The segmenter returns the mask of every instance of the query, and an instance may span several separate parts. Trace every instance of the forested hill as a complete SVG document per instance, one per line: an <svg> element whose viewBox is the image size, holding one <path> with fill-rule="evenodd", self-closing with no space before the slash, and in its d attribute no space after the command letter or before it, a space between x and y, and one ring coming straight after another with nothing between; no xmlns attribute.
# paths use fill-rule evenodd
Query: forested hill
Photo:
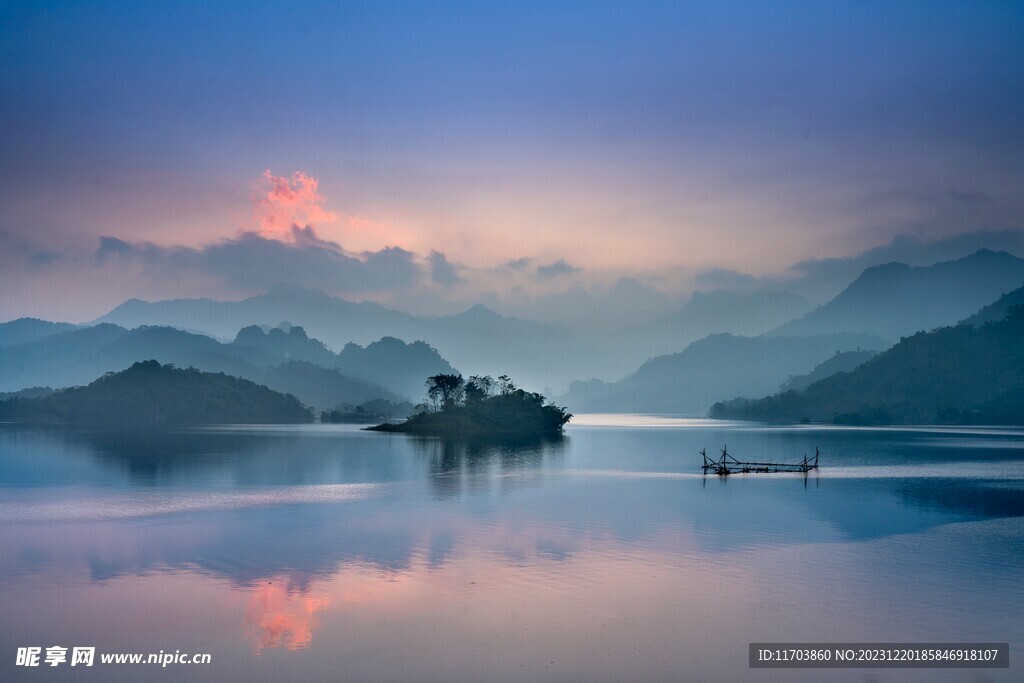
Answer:
<svg viewBox="0 0 1024 683"><path fill-rule="evenodd" d="M256 383L221 373L209 373L191 369L179 369L150 360L136 363L124 371L107 374L86 386L66 389L38 398L12 398L0 403L0 422L51 422L78 423L127 427L172 427L201 424L276 423L312 422L312 412L291 395L277 392Z"/></svg>
<svg viewBox="0 0 1024 683"><path fill-rule="evenodd" d="M1024 285L1003 295L997 300L961 322L961 324L967 324L977 326L990 322L995 322L1005 318L1013 306L1024 305Z"/></svg>
<svg viewBox="0 0 1024 683"><path fill-rule="evenodd" d="M843 424L908 424L921 423L1024 424L1024 306L1011 307L1003 320L979 326L963 325L919 333L901 340L898 344L848 373L839 373L810 385L802 392L790 391L758 400L737 399L716 404L711 411L711 417L793 422L800 421L831 422Z"/></svg>

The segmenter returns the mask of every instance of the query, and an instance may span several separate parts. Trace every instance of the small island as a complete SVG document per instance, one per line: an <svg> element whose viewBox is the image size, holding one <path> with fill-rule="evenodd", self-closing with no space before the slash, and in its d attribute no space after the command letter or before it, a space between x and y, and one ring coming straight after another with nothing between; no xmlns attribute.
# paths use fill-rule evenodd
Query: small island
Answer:
<svg viewBox="0 0 1024 683"><path fill-rule="evenodd" d="M383 423L366 429L374 431L397 432L436 436L541 435L560 434L564 426L573 416L562 407L547 403L543 395L518 389L506 374L495 380L489 376L471 376L467 382L459 374L440 374L428 378L426 382L428 400L416 406L415 411L406 421L398 423Z"/></svg>

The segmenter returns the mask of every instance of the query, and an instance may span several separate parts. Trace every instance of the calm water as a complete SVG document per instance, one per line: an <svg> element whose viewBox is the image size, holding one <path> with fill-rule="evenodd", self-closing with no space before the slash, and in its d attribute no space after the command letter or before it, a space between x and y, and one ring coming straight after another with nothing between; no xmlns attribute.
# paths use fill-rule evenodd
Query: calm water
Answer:
<svg viewBox="0 0 1024 683"><path fill-rule="evenodd" d="M629 416L578 416L561 441L459 444L358 431L350 426L227 428L154 436L0 428L0 680L391 681L862 681L1020 681L1024 664L1024 430L762 428L751 425ZM1010 641L1010 670L750 670L746 666L750 641ZM104 665L29 669L14 667L17 646L95 646L98 652L209 652L211 665ZM699 448L715 451L725 443L734 455L796 459L820 446L824 456L818 475L745 475L724 480L699 476Z"/></svg>

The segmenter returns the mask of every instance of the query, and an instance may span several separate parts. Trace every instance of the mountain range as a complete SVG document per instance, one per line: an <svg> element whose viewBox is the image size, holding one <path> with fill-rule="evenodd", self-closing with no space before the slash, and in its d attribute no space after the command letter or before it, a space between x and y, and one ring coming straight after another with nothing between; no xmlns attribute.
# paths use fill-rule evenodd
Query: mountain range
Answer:
<svg viewBox="0 0 1024 683"><path fill-rule="evenodd" d="M615 344L639 350L633 355L648 359L654 356L680 351L693 342L712 334L723 333L745 336L756 336L804 314L812 308L812 304L804 298L786 291L759 291L742 293L725 290L716 290L708 292L695 292L687 303L674 313L642 326L635 326L619 331Z"/></svg>
<svg viewBox="0 0 1024 683"><path fill-rule="evenodd" d="M654 357L622 380L611 383L596 381L574 383L560 399L573 411L637 411L703 415L714 402L740 397L757 397L775 392L787 381L795 382L794 388L862 363L870 353L888 348L901 336L955 323L1024 282L1024 261L1007 253L979 250L965 257L928 266L914 267L897 263L871 267L832 300L810 312L754 337L718 333L693 342L680 352ZM794 307L800 303L794 298L776 299Z"/></svg>
<svg viewBox="0 0 1024 683"><path fill-rule="evenodd" d="M432 348L421 342L410 344L389 337L363 347L352 343L336 355L317 340L309 337L301 327L264 331L255 326L241 329L233 342L225 343L204 335L168 327L144 326L129 330L113 324L107 323L72 329L29 342L0 348L0 391L13 391L34 386L64 387L85 384L108 372L123 370L141 358L246 378L299 397L305 403L322 411L343 403L355 405L376 399L398 402L422 398L424 378L433 374L454 372L453 367Z"/></svg>
<svg viewBox="0 0 1024 683"><path fill-rule="evenodd" d="M912 267L901 263L891 263L868 268L852 283L833 299L803 316L774 328L769 334L775 336L800 336L849 332L873 334L894 343L904 336L957 322L1024 283L1024 261L1006 252L979 250L966 257L929 266Z"/></svg>
<svg viewBox="0 0 1024 683"><path fill-rule="evenodd" d="M652 357L683 351L689 343L718 332L750 337L762 334L790 338L846 333L871 335L883 339L874 346L880 350L907 334L959 321L1024 282L1024 261L1005 252L980 250L962 258L922 267L893 263L868 268L833 299L812 311L808 300L781 289L743 293L728 291L698 292L675 313L646 324L614 330L585 330L501 315L481 304L455 315L437 317L417 316L368 302L356 303L318 291L283 284L272 287L267 293L239 301L188 299L151 302L129 300L96 321L131 327L143 325L167 325L229 339L242 327L292 321L336 350L348 343L365 344L382 337L423 340L467 374L509 374L519 377L524 386L553 391L585 376L612 379L626 376ZM799 370L808 373L813 365Z"/></svg>
<svg viewBox="0 0 1024 683"><path fill-rule="evenodd" d="M804 337L746 337L728 334L715 334L688 345L682 352L654 357L620 382L606 383L596 380L574 383L568 392L557 400L574 412L642 412L704 415L714 402L740 395L762 395L774 391L791 376L806 372L838 352L879 346L883 341L870 335L844 334Z"/></svg>
<svg viewBox="0 0 1024 683"><path fill-rule="evenodd" d="M1017 299L999 298L1024 283L1024 261L1007 253L981 250L961 258L921 267L892 263L869 267L834 298L813 310L806 299L781 289L747 292L720 290L696 293L674 313L645 324L611 330L581 329L501 315L480 304L454 316L417 316L373 303L357 303L293 285L277 285L264 294L237 301L186 299L152 302L129 300L87 327L25 319L0 325L0 391L14 391L34 386L80 384L144 358L233 374L288 389L321 410L334 395L353 405L368 400L419 400L425 376L459 369L465 374L513 374L527 387L553 395L558 387L570 387L560 399L572 410L614 410L701 413L718 400L768 395L790 380L794 389L862 363L868 351L883 351L903 336L959 322L976 313L975 323L998 318ZM321 374L320 388L312 388L312 374ZM604 378L580 383L584 377ZM400 338L422 340L406 344Z"/></svg>
<svg viewBox="0 0 1024 683"><path fill-rule="evenodd" d="M468 374L514 374L535 386L568 381L582 374L595 356L601 355L593 345L577 338L566 328L500 315L483 305L477 305L460 314L440 317L418 317L368 302L356 303L315 290L280 283L266 293L239 301L216 301L208 299L187 299L152 302L129 300L98 319L95 323L112 323L129 328L144 325L166 325L199 332L229 340L240 328L288 320L299 324L314 337L337 349L351 343L366 344L384 337L420 340L431 346Z"/></svg>
<svg viewBox="0 0 1024 683"><path fill-rule="evenodd" d="M0 347L10 346L33 341L65 331L75 329L75 324L52 322L31 318L19 318L0 325Z"/></svg>
<svg viewBox="0 0 1024 683"><path fill-rule="evenodd" d="M794 422L799 421L830 422L842 424L939 424L943 423L1024 424L1024 310L1024 306L1012 306L1002 320L979 325L964 324L918 333L903 339L896 345L848 372L840 372L813 383L802 391L789 391L757 400L737 399L716 404L711 410L712 417Z"/></svg>

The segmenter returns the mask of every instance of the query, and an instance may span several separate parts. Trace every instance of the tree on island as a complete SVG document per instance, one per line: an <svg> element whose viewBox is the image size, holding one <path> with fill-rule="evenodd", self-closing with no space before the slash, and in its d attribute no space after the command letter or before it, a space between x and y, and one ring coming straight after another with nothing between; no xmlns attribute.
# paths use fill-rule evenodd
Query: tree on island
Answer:
<svg viewBox="0 0 1024 683"><path fill-rule="evenodd" d="M419 404L406 422L395 424L385 423L368 429L383 431L411 432L425 434L546 434L559 433L572 416L562 407L547 403L543 394L520 390L507 375L500 375L497 380L488 375L470 377L467 382L460 374L437 374L426 379L427 401Z"/></svg>
<svg viewBox="0 0 1024 683"><path fill-rule="evenodd" d="M448 410L464 402L465 392L465 383L461 375L455 374L439 374L428 378L426 382L428 398L435 409Z"/></svg>
<svg viewBox="0 0 1024 683"><path fill-rule="evenodd" d="M489 376L471 376L465 387L465 403L477 403L486 399L492 395L495 384L493 379Z"/></svg>

